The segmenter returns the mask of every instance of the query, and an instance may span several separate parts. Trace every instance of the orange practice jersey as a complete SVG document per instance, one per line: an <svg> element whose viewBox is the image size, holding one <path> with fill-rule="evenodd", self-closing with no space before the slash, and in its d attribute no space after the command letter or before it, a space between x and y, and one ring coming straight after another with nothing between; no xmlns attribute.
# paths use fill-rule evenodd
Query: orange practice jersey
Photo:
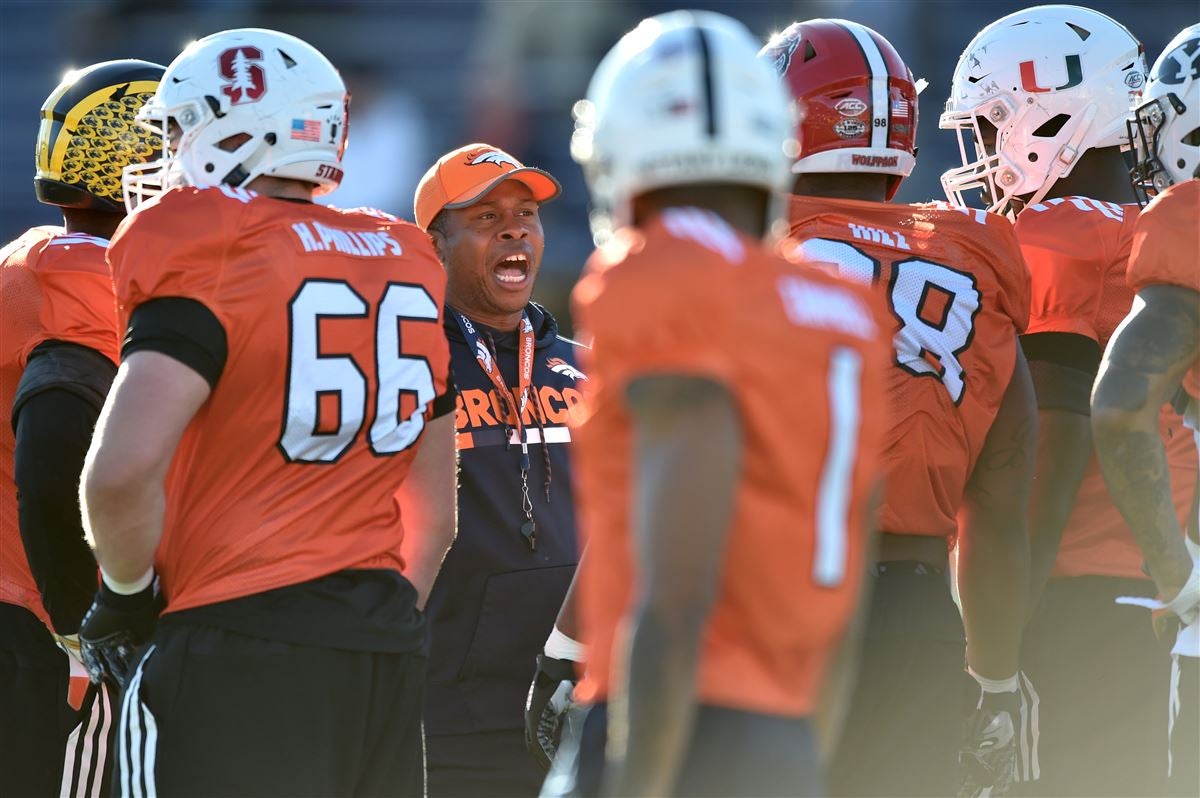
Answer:
<svg viewBox="0 0 1200 798"><path fill-rule="evenodd" d="M909 205L793 196L789 213L795 248L809 261L833 264L844 277L873 285L886 299L893 317L893 368L889 370L888 385L892 423L885 437L883 464L886 480L879 528L888 533L951 537L957 533L957 515L964 491L1011 379L1016 356L1017 334L1025 328L1029 291L1028 277L1009 222L1001 216L937 205Z"/></svg>
<svg viewBox="0 0 1200 798"><path fill-rule="evenodd" d="M1137 206L1116 204L1080 197L1050 199L1022 210L1016 223L1016 233L1031 273L1033 290L1028 333L1072 333L1091 338L1102 350L1132 305L1134 293L1125 280L1138 216ZM1145 579L1142 555L1127 525L1111 499L1094 455L1088 464L1059 547L1053 576L1102 575ZM1171 469L1174 501L1182 517L1189 510L1196 471L1195 445L1173 412L1165 407L1159 420Z"/></svg>
<svg viewBox="0 0 1200 798"><path fill-rule="evenodd" d="M1152 200L1140 216L1135 229L1127 276L1131 290L1138 291L1151 284L1177 285L1200 293L1200 179L1192 179L1172 186ZM1193 399L1200 400L1200 362L1190 368L1183 381L1184 388Z"/></svg>
<svg viewBox="0 0 1200 798"><path fill-rule="evenodd" d="M30 354L38 344L55 339L88 347L116 362L118 355L118 327L112 281L105 260L106 240L80 234L68 234L58 227L35 227L0 252L0 392L0 480L4 485L0 497L0 601L25 607L50 626L27 561L19 531L14 474L15 443L11 415L15 393Z"/></svg>
<svg viewBox="0 0 1200 798"><path fill-rule="evenodd" d="M718 597L704 632L697 687L700 703L796 717L811 712L827 658L851 616L864 564L863 503L877 477L878 451L886 420L883 391L886 344L883 315L866 291L819 272L805 273L737 233L716 215L693 208L669 209L643 231L623 230L616 243L594 254L573 294L575 319L593 342L588 361L590 414L578 429L576 456L577 509L587 552L582 565L581 623L589 654L580 697L591 702L608 696L614 636L637 591L638 568L633 559L630 520L634 497L632 425L624 389L636 378L657 374L701 376L721 383L732 395L741 418L742 460Z"/></svg>
<svg viewBox="0 0 1200 798"><path fill-rule="evenodd" d="M441 324L445 277L427 236L411 224L371 215L259 196L248 190L225 188L172 190L132 214L117 232L109 252L123 326L138 305L162 297L186 297L203 303L223 325L228 344L227 362L214 391L189 424L176 451L165 485L167 506L156 563L172 611L223 601L309 580L347 568L401 568L402 524L393 495L408 471L434 397L447 390L448 350Z"/></svg>

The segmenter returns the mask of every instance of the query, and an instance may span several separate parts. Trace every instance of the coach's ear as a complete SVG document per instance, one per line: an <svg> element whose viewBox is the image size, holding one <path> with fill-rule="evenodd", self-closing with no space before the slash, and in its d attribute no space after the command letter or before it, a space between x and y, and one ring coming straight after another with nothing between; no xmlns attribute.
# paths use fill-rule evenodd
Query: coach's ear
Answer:
<svg viewBox="0 0 1200 798"><path fill-rule="evenodd" d="M444 210L436 215L429 225L427 232L434 246L437 255L443 266L447 266L449 245L446 228L447 217Z"/></svg>

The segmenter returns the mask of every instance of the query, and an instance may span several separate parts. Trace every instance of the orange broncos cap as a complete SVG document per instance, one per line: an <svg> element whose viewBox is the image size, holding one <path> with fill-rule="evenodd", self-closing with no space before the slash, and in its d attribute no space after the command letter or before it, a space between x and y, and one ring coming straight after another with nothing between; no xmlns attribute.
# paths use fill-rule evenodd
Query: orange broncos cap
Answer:
<svg viewBox="0 0 1200 798"><path fill-rule="evenodd" d="M515 179L525 184L539 203L555 199L561 192L561 184L545 170L525 166L503 150L484 143L475 143L454 150L441 157L423 176L417 188L414 205L416 224L425 231L440 211L469 206L480 199L497 185L507 179Z"/></svg>

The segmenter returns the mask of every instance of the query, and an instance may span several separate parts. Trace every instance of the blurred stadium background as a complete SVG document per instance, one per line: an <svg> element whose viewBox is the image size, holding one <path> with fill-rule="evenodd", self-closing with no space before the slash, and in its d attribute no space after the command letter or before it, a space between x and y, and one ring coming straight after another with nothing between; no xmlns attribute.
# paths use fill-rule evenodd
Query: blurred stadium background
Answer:
<svg viewBox="0 0 1200 798"><path fill-rule="evenodd" d="M815 0L806 3L781 0L357 0L240 0L236 2L168 2L161 0L0 0L0 237L7 242L31 225L58 223L56 211L33 198L34 145L40 104L67 70L107 59L135 57L166 64L191 40L223 29L248 26L273 28L300 36L322 50L342 71L353 97L345 184L329 201L340 206L372 205L411 219L414 186L428 165L442 152L477 139L501 146L525 162L548 169L564 183L564 197L542 210L548 246L535 298L550 307L570 331L565 299L590 249L584 180L568 154L572 104L583 95L593 67L616 39L642 17L681 7L717 10L738 18L764 38L792 21L816 17L844 17L871 26L893 42L916 76L930 81L922 97L918 168L897 196L902 202L942 198L937 176L959 160L954 135L936 128L958 54L982 25L1034 3L1005 0ZM1142 40L1150 62L1175 33L1198 18L1195 0L1118 1L1082 3L1116 18Z"/></svg>

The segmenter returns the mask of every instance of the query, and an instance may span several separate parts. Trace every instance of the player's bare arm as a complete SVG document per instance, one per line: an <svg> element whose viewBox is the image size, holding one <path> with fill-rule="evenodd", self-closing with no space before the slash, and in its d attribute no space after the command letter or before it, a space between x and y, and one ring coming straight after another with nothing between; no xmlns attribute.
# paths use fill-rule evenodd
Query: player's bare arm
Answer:
<svg viewBox="0 0 1200 798"><path fill-rule="evenodd" d="M734 485L740 463L741 433L736 407L725 387L703 378L655 376L633 381L626 393L634 425L636 499L634 509L634 557L643 570L641 595L635 598L625 638L615 644L625 649L614 658L617 673L626 672L610 702L609 761L620 764L605 774L605 794L616 796L669 795L689 739L695 711L694 685L704 625L718 592L725 543L733 511Z"/></svg>
<svg viewBox="0 0 1200 798"><path fill-rule="evenodd" d="M1036 606L1054 565L1064 530L1067 525L1092 452L1089 397L1100 355L1097 343L1086 336L1065 333L1040 333L1021 337L1028 360L1038 402L1038 438L1036 467L1030 511L1030 611Z"/></svg>
<svg viewBox="0 0 1200 798"><path fill-rule="evenodd" d="M132 584L143 578L151 569L162 530L164 503L163 483L176 448L186 427L210 394L210 384L196 371L171 357L151 350L132 353L121 365L100 416L81 478L81 498L85 527L96 548L98 561L105 574L116 583Z"/></svg>
<svg viewBox="0 0 1200 798"><path fill-rule="evenodd" d="M427 424L410 470L396 495L405 529L402 552L406 564L405 577L416 587L418 594L418 607L423 609L444 558L457 533L457 482L458 460L455 444L454 414L450 413L437 418Z"/></svg>
<svg viewBox="0 0 1200 798"><path fill-rule="evenodd" d="M1150 285L1139 292L1132 311L1113 336L1104 357L1092 398L1092 425L1098 459L1110 493L1142 549L1150 572L1163 596L1175 596L1188 577L1193 565L1184 545L1177 516L1171 501L1170 476L1158 427L1159 407L1171 399L1188 367L1200 356L1200 298L1195 291L1172 285Z"/></svg>
<svg viewBox="0 0 1200 798"><path fill-rule="evenodd" d="M967 661L972 670L985 678L1001 680L1014 676L1018 667L1017 656L1025 618L1029 579L1029 548L1027 510L1034 470L1038 417L1032 380L1022 351L1018 347L1012 378L965 491L959 545L959 583L967 641Z"/></svg>

